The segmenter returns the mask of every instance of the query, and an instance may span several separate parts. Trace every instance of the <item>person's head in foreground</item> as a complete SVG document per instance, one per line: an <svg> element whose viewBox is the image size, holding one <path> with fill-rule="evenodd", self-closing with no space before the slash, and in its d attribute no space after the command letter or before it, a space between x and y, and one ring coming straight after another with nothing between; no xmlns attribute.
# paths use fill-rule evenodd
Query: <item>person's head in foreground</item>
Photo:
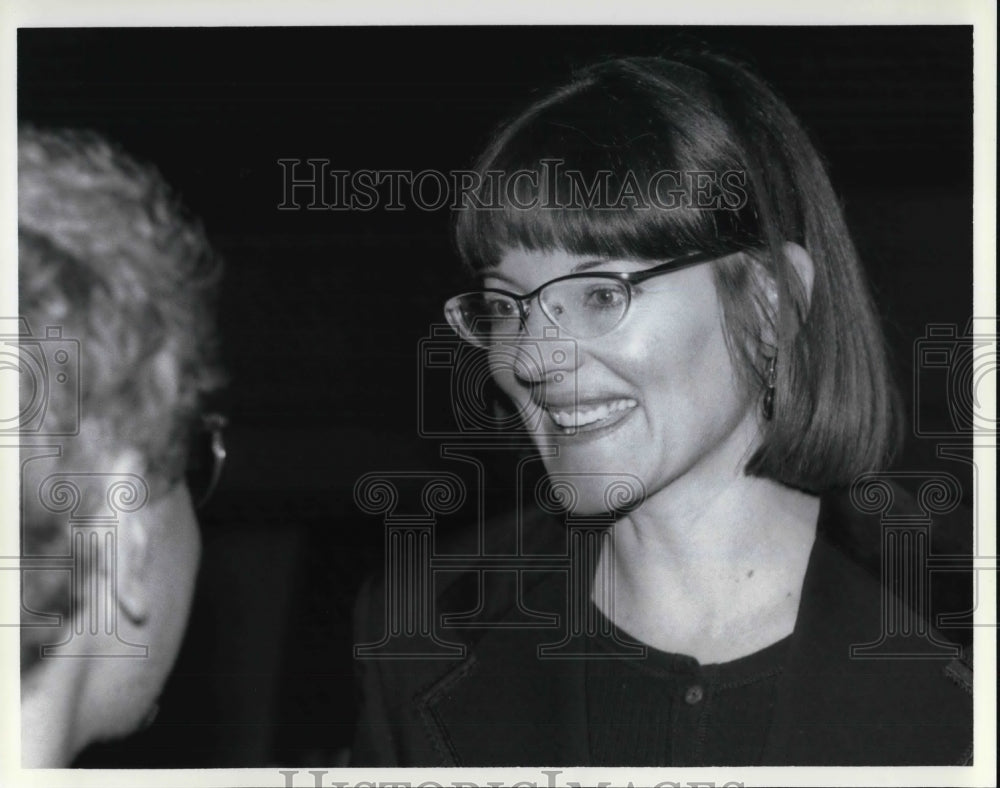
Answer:
<svg viewBox="0 0 1000 788"><path fill-rule="evenodd" d="M112 561L77 562L73 572L25 572L23 606L34 612L61 616L61 627L22 626L22 762L25 767L64 767L89 743L129 734L149 718L179 649L193 593L200 548L193 496L184 477L190 448L197 440L204 394L220 384L210 307L220 267L199 224L189 218L157 171L132 159L96 134L65 130L49 131L25 127L19 132L19 270L20 310L34 336L44 336L48 326L79 343L79 380L47 389L46 433L79 433L45 442L61 444L59 457L24 464L23 556L66 555L70 548L66 511L52 505L70 486L43 488L45 479L66 478L75 490L91 489L72 508L77 521L107 513L103 491L87 487L104 479L133 481L116 522ZM113 625L118 656L67 656L52 644L81 643L91 631ZM86 591L95 587L111 589L106 609L98 595ZM128 506L131 495L148 496L140 507ZM88 576L108 571L114 566L114 578ZM84 631L71 631L85 621Z"/></svg>

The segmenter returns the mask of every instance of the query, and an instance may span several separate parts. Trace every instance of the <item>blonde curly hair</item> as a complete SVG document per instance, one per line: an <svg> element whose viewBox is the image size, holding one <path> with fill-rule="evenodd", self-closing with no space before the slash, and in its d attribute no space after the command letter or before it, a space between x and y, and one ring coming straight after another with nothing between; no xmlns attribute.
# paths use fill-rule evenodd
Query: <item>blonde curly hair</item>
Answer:
<svg viewBox="0 0 1000 788"><path fill-rule="evenodd" d="M36 334L46 326L63 326L65 334L79 340L81 352L80 418L113 444L135 448L147 460L149 476L172 481L183 472L187 431L204 394L222 384L211 305L222 268L200 224L189 216L156 169L137 162L95 133L72 130L41 130L29 127L19 130L19 269L20 311ZM48 404L53 427L76 411L57 400Z"/></svg>

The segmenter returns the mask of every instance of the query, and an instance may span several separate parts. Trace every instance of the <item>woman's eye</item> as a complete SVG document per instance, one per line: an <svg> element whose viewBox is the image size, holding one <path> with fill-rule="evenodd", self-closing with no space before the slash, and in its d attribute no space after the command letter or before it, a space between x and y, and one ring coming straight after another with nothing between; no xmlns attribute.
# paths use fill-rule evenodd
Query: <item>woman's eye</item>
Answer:
<svg viewBox="0 0 1000 788"><path fill-rule="evenodd" d="M516 313L516 309L513 303L503 299L491 299L486 302L486 313L492 317L510 317Z"/></svg>
<svg viewBox="0 0 1000 788"><path fill-rule="evenodd" d="M620 288L610 287L596 287L589 290L586 295L585 304L588 308L606 309L619 307L624 303L625 297L624 293Z"/></svg>

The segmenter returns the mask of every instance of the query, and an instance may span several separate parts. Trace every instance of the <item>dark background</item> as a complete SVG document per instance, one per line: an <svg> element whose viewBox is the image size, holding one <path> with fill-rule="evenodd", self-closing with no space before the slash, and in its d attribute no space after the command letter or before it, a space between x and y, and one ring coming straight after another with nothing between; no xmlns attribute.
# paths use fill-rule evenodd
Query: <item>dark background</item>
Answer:
<svg viewBox="0 0 1000 788"><path fill-rule="evenodd" d="M20 30L18 40L19 117L37 124L83 126L104 132L133 154L156 163L205 226L228 265L220 321L232 380L227 396L229 461L221 489L204 514L205 555L189 634L154 727L121 743L92 748L77 765L196 766L330 765L349 740L354 713L349 609L360 580L382 561L383 529L378 518L363 515L351 500L354 481L367 471L456 468L439 456L440 442L417 434L417 408L448 395L445 387L419 391L418 347L456 281L457 262L449 242L449 211L278 211L283 189L277 158L328 158L337 169L455 169L468 168L499 120L520 109L539 87L560 81L572 68L605 56L661 53L677 35L697 38L755 64L800 117L827 162L873 284L905 397L912 404L914 344L932 323L966 325L972 306L972 28L409 28ZM954 472L972 495L962 464L936 459L933 439L911 437L898 468ZM939 375L919 381L924 420L947 424L947 391Z"/></svg>

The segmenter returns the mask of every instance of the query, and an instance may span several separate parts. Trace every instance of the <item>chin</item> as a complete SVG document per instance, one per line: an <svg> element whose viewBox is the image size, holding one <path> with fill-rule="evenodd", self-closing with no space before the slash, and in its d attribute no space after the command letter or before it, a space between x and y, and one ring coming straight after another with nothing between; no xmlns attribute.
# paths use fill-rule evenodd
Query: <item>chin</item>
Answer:
<svg viewBox="0 0 1000 788"><path fill-rule="evenodd" d="M536 491L536 500L543 510L555 513L560 512L572 517L588 517L605 513L610 515L631 510L644 500L645 488L640 478L632 474L620 472L604 472L586 469L576 464L561 462L559 458L553 458L552 462L546 462L547 478Z"/></svg>

